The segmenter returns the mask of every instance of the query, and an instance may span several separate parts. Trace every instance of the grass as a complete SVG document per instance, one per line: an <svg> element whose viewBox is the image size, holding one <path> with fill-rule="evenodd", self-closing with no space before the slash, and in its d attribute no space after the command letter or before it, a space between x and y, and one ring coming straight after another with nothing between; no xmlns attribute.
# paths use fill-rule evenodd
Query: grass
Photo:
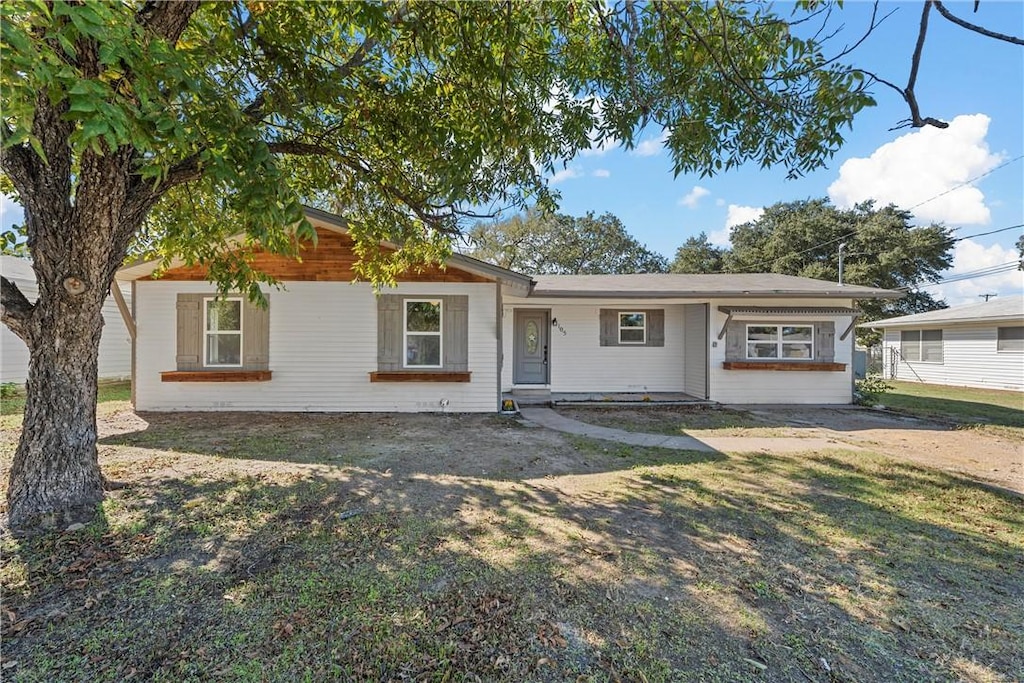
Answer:
<svg viewBox="0 0 1024 683"><path fill-rule="evenodd" d="M982 427L995 432L1020 437L1024 436L1024 395L1020 392L964 387L958 387L911 382L889 381L895 389L880 396L878 401L890 408L921 417L941 419L954 422L962 427Z"/></svg>
<svg viewBox="0 0 1024 683"><path fill-rule="evenodd" d="M20 427L25 404L25 386L9 383L4 385L3 397L0 401L0 429L13 429ZM111 382L101 382L98 387L98 413L102 414L127 409L131 396L131 385L129 381L113 381Z"/></svg>
<svg viewBox="0 0 1024 683"><path fill-rule="evenodd" d="M628 431L672 435L690 434L696 435L768 437L777 436L796 436L782 426L772 424L767 420L745 411L713 406L667 406L607 407L597 405L582 407L559 407L558 412L570 418Z"/></svg>
<svg viewBox="0 0 1024 683"><path fill-rule="evenodd" d="M130 485L109 495L96 522L79 531L0 541L5 680L291 681L295 680L692 681L1020 680L1023 671L1024 507L1019 500L937 471L901 464L872 453L839 451L786 456L681 453L569 438L494 418L405 416L273 419L292 452L276 441L262 446L220 414L150 423L145 431L104 441L104 469ZM368 448L367 436L404 446ZM0 444L0 464L10 460L11 440Z"/></svg>

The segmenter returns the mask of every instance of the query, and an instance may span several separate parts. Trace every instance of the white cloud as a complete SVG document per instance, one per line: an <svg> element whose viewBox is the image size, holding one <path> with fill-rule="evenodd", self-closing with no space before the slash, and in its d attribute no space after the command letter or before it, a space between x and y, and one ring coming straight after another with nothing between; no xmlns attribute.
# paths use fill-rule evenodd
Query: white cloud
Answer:
<svg viewBox="0 0 1024 683"><path fill-rule="evenodd" d="M669 132L666 128L657 138L651 138L644 140L637 144L632 153L637 156L648 157L660 154L664 148L664 143L668 140Z"/></svg>
<svg viewBox="0 0 1024 683"><path fill-rule="evenodd" d="M758 220L764 214L764 208L729 204L727 211L727 217L725 227L729 228L746 223Z"/></svg>
<svg viewBox="0 0 1024 683"><path fill-rule="evenodd" d="M764 212L764 208L729 204L727 210L727 216L723 229L712 231L708 236L709 241L714 245L726 247L731 246L730 235L730 229L735 226L758 220Z"/></svg>
<svg viewBox="0 0 1024 683"><path fill-rule="evenodd" d="M730 234L730 230L727 226L725 229L711 231L708 235L708 240L712 245L722 247L731 247Z"/></svg>
<svg viewBox="0 0 1024 683"><path fill-rule="evenodd" d="M724 199L720 198L719 198L715 200L715 205L719 207L725 206L726 203Z"/></svg>
<svg viewBox="0 0 1024 683"><path fill-rule="evenodd" d="M575 167L568 167L555 173L548 181L550 185L555 185L570 179L577 178L583 174Z"/></svg>
<svg viewBox="0 0 1024 683"><path fill-rule="evenodd" d="M611 173L609 169L598 168L600 169L596 169L592 172L592 176L600 178L606 178L610 177Z"/></svg>
<svg viewBox="0 0 1024 683"><path fill-rule="evenodd" d="M5 215L11 211L21 211L21 206L15 199L5 194L0 193L0 215Z"/></svg>
<svg viewBox="0 0 1024 683"><path fill-rule="evenodd" d="M683 197L678 201L678 205L687 207L691 209L696 209L699 203L700 199L710 194L710 191L698 185L696 185Z"/></svg>
<svg viewBox="0 0 1024 683"><path fill-rule="evenodd" d="M1010 271L926 288L924 289L937 298L943 298L950 306L982 302L981 294L997 294L1003 296L1022 293L1024 289L1024 272L1017 270ZM1012 247L1005 247L995 243L987 248L969 238L957 243L954 249L952 269L942 275L947 278L959 274L1008 263L1018 259L1018 251Z"/></svg>
<svg viewBox="0 0 1024 683"><path fill-rule="evenodd" d="M0 193L0 227L7 230L11 225L22 222L24 216L22 206L12 198Z"/></svg>
<svg viewBox="0 0 1024 683"><path fill-rule="evenodd" d="M983 114L956 116L945 130L929 126L902 136L880 147L867 158L853 158L842 164L838 179L829 186L828 194L837 206L846 208L864 200L873 199L880 205L893 204L912 211L921 222L938 221L956 225L987 224L990 220L990 213L983 194L977 187L960 185L994 168L1004 159L1003 154L991 153L985 140L991 118Z"/></svg>

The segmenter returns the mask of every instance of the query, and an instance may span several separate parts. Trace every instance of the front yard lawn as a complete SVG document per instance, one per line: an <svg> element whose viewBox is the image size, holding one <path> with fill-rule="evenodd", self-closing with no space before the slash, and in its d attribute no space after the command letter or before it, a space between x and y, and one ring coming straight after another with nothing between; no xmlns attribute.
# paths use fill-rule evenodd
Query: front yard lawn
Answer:
<svg viewBox="0 0 1024 683"><path fill-rule="evenodd" d="M902 381L889 381L895 389L880 396L879 401L888 407L921 417L945 419L966 427L979 426L994 426L998 432L1024 437L1024 393L1012 391L949 386Z"/></svg>
<svg viewBox="0 0 1024 683"><path fill-rule="evenodd" d="M578 407L562 406L556 410L562 415L585 422L590 422L627 431L671 435L689 434L698 438L705 435L759 437L799 436L783 424L744 410L714 406L659 406L655 405L625 406L605 406L599 403Z"/></svg>
<svg viewBox="0 0 1024 683"><path fill-rule="evenodd" d="M13 383L6 383L3 390L4 394L0 402L0 428L5 430L17 428L21 425L25 402L25 393L24 386ZM105 414L126 410L130 407L131 391L131 383L127 381L110 381L100 383L98 387L98 414Z"/></svg>
<svg viewBox="0 0 1024 683"><path fill-rule="evenodd" d="M1024 505L1016 499L949 475L866 453L839 450L794 456L688 453L643 449L561 435L492 416L214 415L122 417L120 424L137 431L103 438L100 457L107 475L129 485L110 494L98 522L77 531L2 541L4 679L26 681L223 680L806 681L1020 680L1024 671ZM0 468L8 469L17 434L9 429L0 441Z"/></svg>

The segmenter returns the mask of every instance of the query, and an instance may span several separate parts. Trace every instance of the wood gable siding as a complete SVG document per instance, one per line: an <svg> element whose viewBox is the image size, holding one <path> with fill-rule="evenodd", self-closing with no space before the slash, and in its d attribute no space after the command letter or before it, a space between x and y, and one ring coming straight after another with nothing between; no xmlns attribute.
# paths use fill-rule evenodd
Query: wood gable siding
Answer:
<svg viewBox="0 0 1024 683"><path fill-rule="evenodd" d="M351 282L356 278L355 265L357 258L354 252L354 242L349 236L317 227L318 242L303 247L301 251L301 261L272 253L258 252L252 258L252 267L281 281L338 281ZM487 283L493 280L457 268L429 265L396 277L398 282L434 282ZM176 267L167 270L159 280L168 281L207 281L207 272L205 267L197 265ZM148 275L141 280L158 279Z"/></svg>

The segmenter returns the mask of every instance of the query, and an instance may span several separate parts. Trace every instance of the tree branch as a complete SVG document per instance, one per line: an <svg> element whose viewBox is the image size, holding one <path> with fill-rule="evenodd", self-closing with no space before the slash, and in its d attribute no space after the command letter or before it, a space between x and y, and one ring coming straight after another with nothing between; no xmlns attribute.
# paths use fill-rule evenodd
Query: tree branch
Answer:
<svg viewBox="0 0 1024 683"><path fill-rule="evenodd" d="M964 20L952 14L943 4L940 0L930 0L940 14L950 21L964 28L988 37L1018 45L1024 46L1024 39L1010 35L999 33L971 23ZM977 9L977 4L975 4L975 12Z"/></svg>
<svg viewBox="0 0 1024 683"><path fill-rule="evenodd" d="M283 141L270 142L266 144L271 153L298 156L315 156L338 157L338 151L318 144L302 142L297 140L285 140Z"/></svg>
<svg viewBox="0 0 1024 683"><path fill-rule="evenodd" d="M36 156L27 145L17 145L7 146L6 142L14 133L4 121L0 130L0 169L11 178L15 186L20 192L30 187L30 180L35 174Z"/></svg>
<svg viewBox="0 0 1024 683"><path fill-rule="evenodd" d="M921 17L919 32L911 62L911 69L907 86L902 88L872 72L862 69L855 69L854 71L868 76L875 81L884 85L898 92L907 104L910 110L911 116L889 130L895 130L909 126L919 128L929 125L942 129L947 128L949 124L933 117L922 117L914 90L915 86L928 27L928 14L933 0L925 0Z"/></svg>
<svg viewBox="0 0 1024 683"><path fill-rule="evenodd" d="M910 126L917 128L932 125L938 128L948 128L948 123L929 117L922 118L914 90L928 27L928 16L932 4L931 0L926 0L923 7L918 36L911 62L911 69L907 85L902 94L911 111Z"/></svg>
<svg viewBox="0 0 1024 683"><path fill-rule="evenodd" d="M0 304L2 308L0 314L0 320L16 335L28 344L29 341L28 324L35 307L25 296L15 283L0 275Z"/></svg>
<svg viewBox="0 0 1024 683"><path fill-rule="evenodd" d="M167 40L173 46L187 27L193 13L198 9L200 4L198 0L147 0L136 14L136 19L140 26Z"/></svg>

